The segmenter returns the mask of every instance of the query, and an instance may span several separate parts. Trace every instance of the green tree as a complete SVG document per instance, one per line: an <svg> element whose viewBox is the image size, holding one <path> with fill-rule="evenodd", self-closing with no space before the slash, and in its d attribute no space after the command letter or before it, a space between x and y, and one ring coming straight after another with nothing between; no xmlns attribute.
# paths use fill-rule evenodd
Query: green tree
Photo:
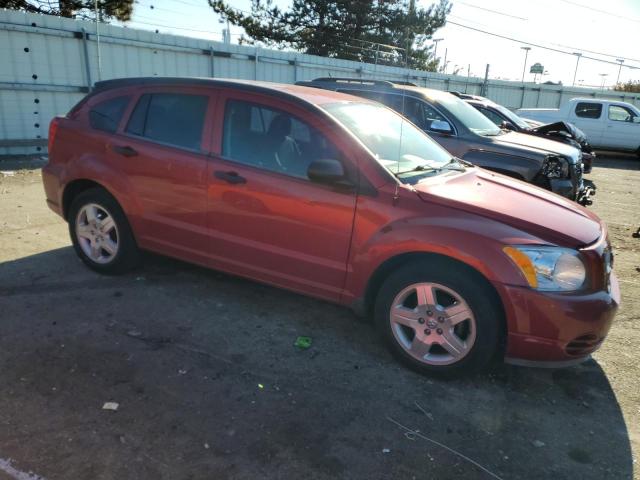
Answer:
<svg viewBox="0 0 640 480"><path fill-rule="evenodd" d="M450 0L440 0L426 8L417 8L415 0L294 0L290 8L284 10L273 4L273 0L252 0L251 13L233 7L227 0L208 0L211 7L231 23L244 29L247 35L240 38L241 42L252 44L259 43L276 48L289 48L313 55L393 65L406 65L407 59L410 67L433 71L437 70L438 62L433 56L429 42L436 30L442 27L451 8Z"/></svg>
<svg viewBox="0 0 640 480"><path fill-rule="evenodd" d="M629 81L622 83L618 83L614 88L614 90L619 91L636 93L640 93L640 81Z"/></svg>
<svg viewBox="0 0 640 480"><path fill-rule="evenodd" d="M57 1L45 0L0 0L0 8L19 10L28 12L45 14L71 18L95 18L95 0L61 0ZM102 19L114 18L121 21L125 21L130 20L133 9L134 0L98 0L98 9Z"/></svg>

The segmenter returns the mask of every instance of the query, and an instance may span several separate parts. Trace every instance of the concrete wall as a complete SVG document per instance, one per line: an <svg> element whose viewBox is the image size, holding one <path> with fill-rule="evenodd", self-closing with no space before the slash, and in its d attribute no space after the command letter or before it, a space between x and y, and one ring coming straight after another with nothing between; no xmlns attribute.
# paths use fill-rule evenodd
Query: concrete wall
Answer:
<svg viewBox="0 0 640 480"><path fill-rule="evenodd" d="M480 94L483 82L481 78L448 75L313 56L223 43L100 24L99 57L95 23L0 9L0 154L45 153L49 122L53 116L65 113L86 94L95 81L121 77L144 76L194 76L253 79L287 83L323 76L339 76L387 80L408 80L422 86L444 90L455 90ZM604 91L489 80L486 96L510 108L533 107L557 107L574 96L588 96L620 99L640 106L640 95L623 95Z"/></svg>

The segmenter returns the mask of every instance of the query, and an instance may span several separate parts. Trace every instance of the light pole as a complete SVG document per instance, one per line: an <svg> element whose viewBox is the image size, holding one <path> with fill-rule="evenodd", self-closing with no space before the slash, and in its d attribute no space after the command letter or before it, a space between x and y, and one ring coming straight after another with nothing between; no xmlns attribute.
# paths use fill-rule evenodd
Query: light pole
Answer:
<svg viewBox="0 0 640 480"><path fill-rule="evenodd" d="M601 89L604 90L604 88L605 80L608 75L607 73L602 73L598 74L602 77Z"/></svg>
<svg viewBox="0 0 640 480"><path fill-rule="evenodd" d="M620 77L621 71L622 66L624 62L624 59L616 59L616 61L620 63L619 69L616 82L616 85L618 85Z"/></svg>
<svg viewBox="0 0 640 480"><path fill-rule="evenodd" d="M437 51L438 43L443 40L445 40L442 38L438 38L440 39L434 39L432 40L435 45L434 50L434 57L437 61Z"/></svg>
<svg viewBox="0 0 640 480"><path fill-rule="evenodd" d="M531 47L520 47L521 49L525 51L525 58L524 62L522 78L522 82L524 83L524 81L526 69L528 54L531 49Z"/></svg>
<svg viewBox="0 0 640 480"><path fill-rule="evenodd" d="M573 56L574 54L577 58L576 64L573 81L572 86L575 86L575 84L578 68L579 61L582 55L582 53L577 52L573 52Z"/></svg>

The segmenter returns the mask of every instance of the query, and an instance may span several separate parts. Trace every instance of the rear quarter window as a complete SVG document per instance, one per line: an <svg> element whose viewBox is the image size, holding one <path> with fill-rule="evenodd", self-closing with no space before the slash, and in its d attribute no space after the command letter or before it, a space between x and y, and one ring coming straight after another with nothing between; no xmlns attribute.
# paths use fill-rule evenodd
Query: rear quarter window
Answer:
<svg viewBox="0 0 640 480"><path fill-rule="evenodd" d="M600 118L602 111L602 104L598 103L579 102L576 106L575 112L576 116L583 118L587 118L596 119Z"/></svg>
<svg viewBox="0 0 640 480"><path fill-rule="evenodd" d="M130 96L120 96L98 103L89 109L89 123L92 128L111 133L115 133L127 106L131 98Z"/></svg>

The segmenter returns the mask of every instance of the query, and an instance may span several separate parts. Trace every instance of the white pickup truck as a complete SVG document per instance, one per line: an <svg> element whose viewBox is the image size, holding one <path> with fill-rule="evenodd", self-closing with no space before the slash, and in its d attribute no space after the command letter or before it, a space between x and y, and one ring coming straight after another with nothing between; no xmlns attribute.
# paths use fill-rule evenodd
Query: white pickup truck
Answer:
<svg viewBox="0 0 640 480"><path fill-rule="evenodd" d="M588 142L595 148L634 151L640 155L640 110L634 105L619 101L589 98L574 98L559 109L533 108L517 109L517 114L525 119L529 119L545 123L564 121L574 124L586 134Z"/></svg>

